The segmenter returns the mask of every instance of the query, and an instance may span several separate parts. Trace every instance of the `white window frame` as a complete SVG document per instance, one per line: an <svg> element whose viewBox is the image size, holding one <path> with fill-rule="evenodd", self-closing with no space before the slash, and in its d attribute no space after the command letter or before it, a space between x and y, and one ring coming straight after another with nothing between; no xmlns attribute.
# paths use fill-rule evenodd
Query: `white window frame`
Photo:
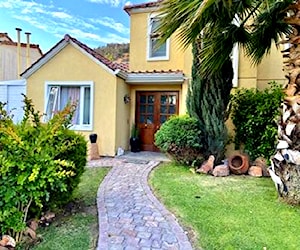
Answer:
<svg viewBox="0 0 300 250"><path fill-rule="evenodd" d="M166 55L164 56L156 57L152 57L151 54L152 54L151 47L151 24L151 19L155 18L159 15L155 14L150 14L148 17L148 23L147 40L147 50L146 48L147 54L147 60L150 61L158 61L169 60L170 46L170 38L166 40Z"/></svg>
<svg viewBox="0 0 300 250"><path fill-rule="evenodd" d="M46 81L45 83L44 110L45 115L44 117L44 121L47 121L47 107L49 95L49 90L50 92L51 87L67 87L69 86L80 87L80 100L84 100L84 87L89 87L90 89L90 124L83 124L83 105L80 105L79 116L79 118L80 124L76 124L71 126L70 129L74 130L83 131L92 131L93 127L93 123L94 105L93 107L94 101L94 85L93 81Z"/></svg>

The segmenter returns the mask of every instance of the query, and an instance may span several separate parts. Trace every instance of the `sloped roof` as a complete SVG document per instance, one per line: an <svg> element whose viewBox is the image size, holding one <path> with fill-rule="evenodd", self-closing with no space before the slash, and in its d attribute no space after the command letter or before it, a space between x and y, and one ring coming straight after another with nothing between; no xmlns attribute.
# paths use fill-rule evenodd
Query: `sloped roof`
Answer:
<svg viewBox="0 0 300 250"><path fill-rule="evenodd" d="M116 63L111 61L105 57L81 42L67 34L66 34L62 40L61 40L55 45L37 61L34 64L21 74L21 76L27 78L58 53L65 47L69 44L73 45L75 47L85 53L98 63L110 70L113 72L111 73L117 73L121 70L122 71L127 71L128 69L128 65L123 63L123 64Z"/></svg>
<svg viewBox="0 0 300 250"><path fill-rule="evenodd" d="M0 31L0 46L1 44L6 45L15 46L15 48L18 44L18 43L13 41L8 35L7 33L1 33ZM30 48L35 49L37 49L42 56L43 54L39 46L40 45L34 44L30 44ZM27 44L25 43L20 43L20 46L23 47L27 47Z"/></svg>
<svg viewBox="0 0 300 250"><path fill-rule="evenodd" d="M8 33L4 33L0 32L0 41L8 41L13 42L13 41L8 35Z"/></svg>
<svg viewBox="0 0 300 250"><path fill-rule="evenodd" d="M149 8L158 7L160 2L162 2L162 0L158 0L156 1L145 3L136 4L130 5L126 5L124 8L124 9L128 14L129 15L132 10L141 9Z"/></svg>

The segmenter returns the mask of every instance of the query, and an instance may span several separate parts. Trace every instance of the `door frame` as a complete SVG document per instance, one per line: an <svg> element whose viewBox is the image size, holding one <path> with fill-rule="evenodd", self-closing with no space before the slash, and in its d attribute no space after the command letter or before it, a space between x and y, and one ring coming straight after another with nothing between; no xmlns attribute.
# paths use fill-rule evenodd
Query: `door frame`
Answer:
<svg viewBox="0 0 300 250"><path fill-rule="evenodd" d="M161 125L161 115L168 118L172 115L179 115L179 102L180 90L137 90L135 94L135 123L139 128L141 130L147 128L148 134L152 139L151 145L143 145L143 137L146 142L149 138L145 140L143 133L145 130L141 132L141 142L142 150L147 151L160 151L154 144L154 135ZM139 98L143 93L149 95L155 95L153 106L153 123L146 123L143 125L139 122L140 110L140 103ZM161 113L161 106L162 108L161 97L163 95L167 96L167 101L164 105L168 108L166 113ZM168 96L175 96L175 104L170 103ZM169 113L171 107L175 107L175 113Z"/></svg>

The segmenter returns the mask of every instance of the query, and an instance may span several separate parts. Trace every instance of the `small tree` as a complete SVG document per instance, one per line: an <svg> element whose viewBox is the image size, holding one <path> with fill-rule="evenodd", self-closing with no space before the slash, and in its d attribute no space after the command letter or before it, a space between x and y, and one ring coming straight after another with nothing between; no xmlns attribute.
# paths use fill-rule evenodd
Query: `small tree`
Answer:
<svg viewBox="0 0 300 250"><path fill-rule="evenodd" d="M216 159L216 162L220 162L223 158L227 141L227 129L225 123L228 117L227 109L230 98L230 93L232 86L233 71L230 57L224 64L221 71L209 77L202 77L200 73L200 60L198 56L201 43L199 40L194 44L193 50L194 56L192 72L192 80L189 90L188 88L187 105L188 112L191 116L196 118L199 122L201 133L203 139L202 143L205 150L204 155L207 159L209 155L214 155Z"/></svg>
<svg viewBox="0 0 300 250"><path fill-rule="evenodd" d="M235 126L235 138L234 140L236 148L244 147L243 148L254 161L257 157L262 156L268 159L274 154L277 135L277 120L280 113L279 108L284 96L281 86L272 82L269 87L264 90L252 89L240 89L233 95L232 102L232 113L231 115L233 123Z"/></svg>

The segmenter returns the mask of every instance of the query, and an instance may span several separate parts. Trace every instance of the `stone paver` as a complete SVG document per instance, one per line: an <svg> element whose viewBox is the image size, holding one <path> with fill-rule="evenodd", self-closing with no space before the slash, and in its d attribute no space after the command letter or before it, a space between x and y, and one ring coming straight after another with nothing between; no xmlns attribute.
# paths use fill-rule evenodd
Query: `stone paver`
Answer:
<svg viewBox="0 0 300 250"><path fill-rule="evenodd" d="M185 232L179 225L174 215L167 211L165 207L154 197L147 182L150 171L159 164L159 161L136 161L132 160L128 161L123 158L115 158L111 159L105 159L89 162L89 166L113 166L113 167L103 181L98 190L97 201L99 221L99 237L97 250L128 249L159 249L190 250L192 247Z"/></svg>

